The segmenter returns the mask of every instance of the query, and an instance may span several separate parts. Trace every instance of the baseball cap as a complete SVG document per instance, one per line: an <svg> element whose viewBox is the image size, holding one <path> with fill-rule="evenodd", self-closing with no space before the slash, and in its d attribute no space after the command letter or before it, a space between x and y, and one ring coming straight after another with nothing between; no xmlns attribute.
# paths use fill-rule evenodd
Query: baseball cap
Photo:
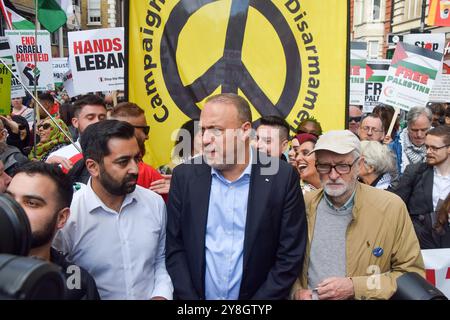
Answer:
<svg viewBox="0 0 450 320"><path fill-rule="evenodd" d="M333 130L327 132L320 136L314 148L310 153L315 152L319 150L327 150L339 154L347 154L355 150L361 154L361 146L360 141L355 134L348 130Z"/></svg>

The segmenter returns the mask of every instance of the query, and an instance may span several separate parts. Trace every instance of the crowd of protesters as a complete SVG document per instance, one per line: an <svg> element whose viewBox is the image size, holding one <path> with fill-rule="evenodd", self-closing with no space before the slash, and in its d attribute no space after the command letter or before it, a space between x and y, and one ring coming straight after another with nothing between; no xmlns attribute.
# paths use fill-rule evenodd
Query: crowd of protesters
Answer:
<svg viewBox="0 0 450 320"><path fill-rule="evenodd" d="M348 130L323 131L319 120L311 117L303 120L293 134L284 119L275 115L265 116L254 122L250 108L245 99L235 94L218 94L207 99L199 119L190 119L178 131L171 163L156 169L142 161L147 139L159 139L151 131L142 108L134 103L123 100L116 104L100 94L90 94L69 99L65 92L53 93L39 93L39 120L36 124L32 99L12 98L10 115L0 117L0 192L11 196L23 207L29 218L33 237L31 255L59 265L64 272L71 265L78 265L82 271L81 289L69 290L65 299L348 299L390 299L397 289L396 279L407 271L425 275L421 249L450 248L450 108L445 104L430 104L426 107L413 107L407 114L397 118L393 107L381 104L365 115L360 106L348 106ZM375 286L368 285L373 274L379 275Z"/></svg>

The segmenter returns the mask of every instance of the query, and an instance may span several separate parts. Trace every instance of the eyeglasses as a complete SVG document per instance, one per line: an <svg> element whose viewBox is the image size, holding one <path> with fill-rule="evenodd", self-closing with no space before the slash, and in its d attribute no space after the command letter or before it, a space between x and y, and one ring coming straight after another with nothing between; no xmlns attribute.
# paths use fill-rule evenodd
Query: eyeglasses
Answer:
<svg viewBox="0 0 450 320"><path fill-rule="evenodd" d="M51 124L49 123L45 123L43 124L39 124L37 127L38 131L39 130L42 128L44 130L49 130L47 129L51 128Z"/></svg>
<svg viewBox="0 0 450 320"><path fill-rule="evenodd" d="M358 117L349 117L349 122L353 122L352 121L356 122L360 122L362 117L360 116L356 116Z"/></svg>
<svg viewBox="0 0 450 320"><path fill-rule="evenodd" d="M384 131L382 130L380 130L372 127L364 126L362 127L360 127L363 131L368 132L372 131L372 132L376 133L380 133Z"/></svg>
<svg viewBox="0 0 450 320"><path fill-rule="evenodd" d="M359 159L360 158L356 158L353 163L349 164L338 164L334 165L328 164L324 164L316 163L316 168L318 172L322 174L326 174L330 173L333 168L336 172L340 174L346 174L350 173L352 167Z"/></svg>
<svg viewBox="0 0 450 320"><path fill-rule="evenodd" d="M148 126L132 126L135 128L142 129L145 135L148 135L150 130L150 127Z"/></svg>
<svg viewBox="0 0 450 320"><path fill-rule="evenodd" d="M424 145L427 151L429 148L432 152L436 152L441 149L447 147L449 147L450 145L450 144L439 147L432 146L424 144L426 145Z"/></svg>

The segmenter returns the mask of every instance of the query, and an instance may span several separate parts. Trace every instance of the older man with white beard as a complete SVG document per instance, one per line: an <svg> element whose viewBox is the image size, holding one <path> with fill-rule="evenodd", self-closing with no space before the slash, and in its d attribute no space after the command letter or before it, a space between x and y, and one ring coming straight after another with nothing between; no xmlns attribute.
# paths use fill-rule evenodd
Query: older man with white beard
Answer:
<svg viewBox="0 0 450 320"><path fill-rule="evenodd" d="M306 194L305 199L308 221L308 238L306 254L302 271L292 290L292 298L302 300L321 299L388 299L396 292L396 279L406 272L416 272L424 276L424 267L419 244L405 205L400 198L386 191L373 188L358 182L359 162L362 161L360 141L353 133L347 130L328 132L320 137L313 150L316 155L316 166L323 188Z"/></svg>

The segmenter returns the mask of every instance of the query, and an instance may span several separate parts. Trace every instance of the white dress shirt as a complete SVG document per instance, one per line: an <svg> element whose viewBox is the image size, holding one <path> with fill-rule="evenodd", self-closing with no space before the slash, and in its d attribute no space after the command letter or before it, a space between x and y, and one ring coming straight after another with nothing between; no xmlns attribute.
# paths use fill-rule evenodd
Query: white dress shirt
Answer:
<svg viewBox="0 0 450 320"><path fill-rule="evenodd" d="M110 209L100 200L91 187L91 179L88 184L74 194L70 216L64 228L58 232L53 243L56 248L68 254L67 259L72 262L86 269L95 279L101 299L149 299L156 296L172 299L173 286L165 265L166 209L164 202L159 195L150 190L137 186L135 191L127 195L118 213Z"/></svg>
<svg viewBox="0 0 450 320"><path fill-rule="evenodd" d="M444 176L439 173L436 168L435 166L434 168L433 187L432 195L433 203L433 210L436 211L439 200L442 200L443 203L450 192L450 175Z"/></svg>

